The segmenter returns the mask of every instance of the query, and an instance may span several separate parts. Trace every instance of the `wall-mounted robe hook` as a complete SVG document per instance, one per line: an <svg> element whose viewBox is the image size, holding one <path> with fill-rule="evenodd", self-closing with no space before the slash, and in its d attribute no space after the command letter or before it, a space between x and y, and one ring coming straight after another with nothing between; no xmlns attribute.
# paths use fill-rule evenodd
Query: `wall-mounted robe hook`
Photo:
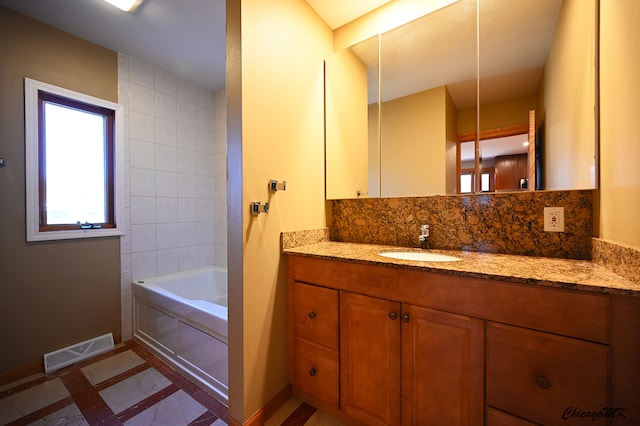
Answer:
<svg viewBox="0 0 640 426"><path fill-rule="evenodd" d="M286 190L286 181L280 182L276 180L270 180L269 183L269 190L272 192L276 192L279 190Z"/></svg>
<svg viewBox="0 0 640 426"><path fill-rule="evenodd" d="M252 215L256 216L260 214L261 213L268 213L269 211L269 203L265 203L263 206L260 202L255 201L250 203L250 211Z"/></svg>

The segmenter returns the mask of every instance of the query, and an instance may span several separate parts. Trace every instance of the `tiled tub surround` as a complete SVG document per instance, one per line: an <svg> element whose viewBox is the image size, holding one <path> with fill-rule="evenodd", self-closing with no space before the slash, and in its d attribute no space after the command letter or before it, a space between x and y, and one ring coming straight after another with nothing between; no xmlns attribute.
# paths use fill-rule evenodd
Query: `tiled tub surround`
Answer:
<svg viewBox="0 0 640 426"><path fill-rule="evenodd" d="M432 248L572 259L591 259L593 227L593 194L591 190L572 191L546 191L402 198L343 199L329 201L331 212L330 237L331 241L390 245L408 247L419 247L420 224L430 224L430 244ZM543 219L544 207L564 207L565 232L544 232Z"/></svg>
<svg viewBox="0 0 640 426"><path fill-rule="evenodd" d="M123 54L118 54L118 85L119 101L125 108L125 181L123 187L123 201L120 211L125 233L121 241L121 272L122 332L123 340L131 339L131 280L215 265L226 267L226 100L224 89L214 92L198 87L163 70Z"/></svg>
<svg viewBox="0 0 640 426"><path fill-rule="evenodd" d="M397 250L403 248L385 245L333 242L320 242L320 243L284 249L284 253L337 260L389 266L470 277L496 279L500 281L611 294L631 295L640 297L640 284L626 279L606 268L591 261L501 254L444 250L432 250L435 252L460 257L462 261L452 262L428 262L399 260L378 256L380 252Z"/></svg>

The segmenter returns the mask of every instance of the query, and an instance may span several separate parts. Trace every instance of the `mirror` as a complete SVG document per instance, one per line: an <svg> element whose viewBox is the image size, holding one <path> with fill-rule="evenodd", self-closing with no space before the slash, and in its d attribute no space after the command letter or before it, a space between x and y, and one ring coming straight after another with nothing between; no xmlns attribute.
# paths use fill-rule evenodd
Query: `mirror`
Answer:
<svg viewBox="0 0 640 426"><path fill-rule="evenodd" d="M372 196L394 197L460 193L471 187L471 192L544 189L584 189L596 187L596 106L596 0L534 0L515 2L479 0L479 55L476 55L476 0L460 0L455 3L380 36L380 107L368 97L368 116L365 140L376 139L379 130L379 145L367 142L367 150L353 156L381 161L368 167L366 189L352 187L340 193L333 187L346 181L354 169L348 161L342 169L334 168L330 127L334 125L327 120L327 199ZM509 187L497 182L507 174L517 170ZM351 112L347 111L332 117L353 122ZM367 78L368 86L376 82L370 71ZM334 77L327 66L327 86ZM409 108L412 103L421 103L421 110ZM406 83L421 83L412 90ZM331 106L327 103L328 119Z"/></svg>

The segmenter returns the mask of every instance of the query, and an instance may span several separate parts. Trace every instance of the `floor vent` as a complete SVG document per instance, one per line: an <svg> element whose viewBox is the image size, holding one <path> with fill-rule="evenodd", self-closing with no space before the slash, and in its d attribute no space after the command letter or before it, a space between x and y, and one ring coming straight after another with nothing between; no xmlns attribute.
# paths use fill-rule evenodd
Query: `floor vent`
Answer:
<svg viewBox="0 0 640 426"><path fill-rule="evenodd" d="M45 373L48 374L56 370L108 351L114 348L113 334L109 333L62 349L44 354L44 363Z"/></svg>

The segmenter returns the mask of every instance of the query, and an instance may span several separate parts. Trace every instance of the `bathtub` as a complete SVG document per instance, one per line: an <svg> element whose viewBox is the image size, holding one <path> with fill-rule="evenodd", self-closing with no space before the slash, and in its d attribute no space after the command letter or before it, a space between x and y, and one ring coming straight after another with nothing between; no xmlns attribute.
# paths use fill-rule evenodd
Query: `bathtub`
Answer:
<svg viewBox="0 0 640 426"><path fill-rule="evenodd" d="M209 267L178 273L132 281L134 339L150 350L178 371L203 387L224 404L228 406L228 350L227 301L227 269L218 267Z"/></svg>

